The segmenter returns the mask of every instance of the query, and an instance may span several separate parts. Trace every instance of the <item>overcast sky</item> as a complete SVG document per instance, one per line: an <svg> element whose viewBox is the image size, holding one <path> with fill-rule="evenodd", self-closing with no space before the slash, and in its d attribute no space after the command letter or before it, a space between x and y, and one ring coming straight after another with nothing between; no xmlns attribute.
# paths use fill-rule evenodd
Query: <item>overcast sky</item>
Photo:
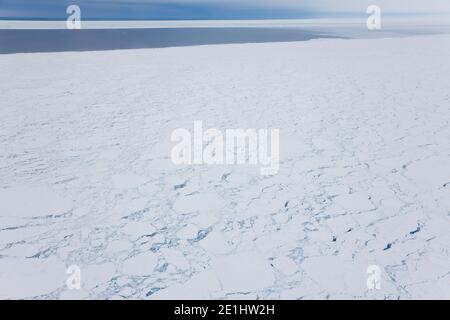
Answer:
<svg viewBox="0 0 450 320"><path fill-rule="evenodd" d="M384 13L408 14L413 13L450 13L450 0L300 0L167 0L19 0L0 0L0 17L7 18L63 19L67 18L66 7L70 4L76 4L80 6L83 19L250 19L273 18L303 18L349 14L364 14L367 7L372 4L380 5Z"/></svg>

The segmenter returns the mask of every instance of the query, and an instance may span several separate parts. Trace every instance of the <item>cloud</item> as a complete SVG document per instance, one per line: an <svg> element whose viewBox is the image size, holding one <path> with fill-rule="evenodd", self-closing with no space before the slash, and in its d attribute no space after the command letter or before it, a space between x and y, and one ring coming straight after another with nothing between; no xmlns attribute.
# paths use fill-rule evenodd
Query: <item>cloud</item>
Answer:
<svg viewBox="0 0 450 320"><path fill-rule="evenodd" d="M90 2L106 3L111 2L119 2L123 4L141 3L191 5L205 4L204 5L218 4L222 6L244 7L265 8L290 9L297 9L320 12L352 12L365 11L368 6L374 4L380 6L383 11L392 12L402 12L406 13L413 12L421 13L440 12L450 12L450 0L340 0L248 0L133 0L129 1L125 0L90 0Z"/></svg>
<svg viewBox="0 0 450 320"><path fill-rule="evenodd" d="M128 18L148 18L153 19L188 18L261 18L273 16L288 17L302 17L301 13L313 14L354 13L365 14L367 6L374 4L379 5L384 13L450 13L450 0L0 0L0 16L7 17L30 17L34 18L65 17L65 7L70 4L77 4L83 9L86 17L111 18L121 17Z"/></svg>

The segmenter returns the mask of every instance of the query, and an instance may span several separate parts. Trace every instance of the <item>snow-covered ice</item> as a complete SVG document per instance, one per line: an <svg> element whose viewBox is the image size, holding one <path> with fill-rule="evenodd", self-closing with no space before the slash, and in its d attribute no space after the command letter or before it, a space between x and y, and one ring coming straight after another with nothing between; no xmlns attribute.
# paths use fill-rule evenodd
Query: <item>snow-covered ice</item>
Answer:
<svg viewBox="0 0 450 320"><path fill-rule="evenodd" d="M389 39L319 39L306 42L222 45L176 48L82 52L13 54L0 56L0 298L118 299L217 298L277 299L348 298L371 299L450 298L450 35L431 35ZM178 128L190 128L197 119L214 128L280 128L280 169L277 175L263 176L244 167L230 165L176 166L171 161L171 133ZM81 267L81 290L71 290L66 286L67 268L73 265ZM367 288L367 267L375 265L381 269L379 291Z"/></svg>

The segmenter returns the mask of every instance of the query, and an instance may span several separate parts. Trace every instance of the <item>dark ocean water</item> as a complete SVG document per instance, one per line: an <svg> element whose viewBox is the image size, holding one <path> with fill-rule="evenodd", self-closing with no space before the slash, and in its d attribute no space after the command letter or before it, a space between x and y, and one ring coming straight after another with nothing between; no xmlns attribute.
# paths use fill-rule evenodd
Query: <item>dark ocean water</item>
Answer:
<svg viewBox="0 0 450 320"><path fill-rule="evenodd" d="M154 48L215 44L250 43L304 41L319 38L328 38L333 36L323 32L308 31L296 28L242 28L181 28L115 29L47 30L12 30L4 29L0 30L0 53L43 52L86 51L121 49Z"/></svg>
<svg viewBox="0 0 450 320"><path fill-rule="evenodd" d="M156 48L216 44L283 42L304 41L321 38L365 38L389 36L402 36L414 34L411 30L394 30L379 32L371 32L364 28L354 29L338 29L329 27L310 29L295 27L239 27L229 28L225 27L209 28L147 28L125 29L86 29L76 30L54 29L33 29L29 30L11 29L0 29L0 54L35 52L91 51L121 49Z"/></svg>

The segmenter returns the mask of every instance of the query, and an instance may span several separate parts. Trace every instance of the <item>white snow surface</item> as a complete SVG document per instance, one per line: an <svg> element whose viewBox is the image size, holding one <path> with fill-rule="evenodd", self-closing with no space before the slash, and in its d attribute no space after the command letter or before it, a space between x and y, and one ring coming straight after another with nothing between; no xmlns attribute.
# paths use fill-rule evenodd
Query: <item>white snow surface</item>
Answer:
<svg viewBox="0 0 450 320"><path fill-rule="evenodd" d="M327 39L293 43L246 44L95 52L0 55L0 298L71 299L165 299L170 298L355 299L450 299L450 35L435 35L390 39L351 40ZM171 132L178 128L192 129L195 120L201 120L208 128L280 128L280 172L275 176L264 176L240 166L176 166L170 161ZM70 290L66 285L66 267L77 264L81 271L81 290ZM373 264L381 268L380 290L368 290L366 269Z"/></svg>

